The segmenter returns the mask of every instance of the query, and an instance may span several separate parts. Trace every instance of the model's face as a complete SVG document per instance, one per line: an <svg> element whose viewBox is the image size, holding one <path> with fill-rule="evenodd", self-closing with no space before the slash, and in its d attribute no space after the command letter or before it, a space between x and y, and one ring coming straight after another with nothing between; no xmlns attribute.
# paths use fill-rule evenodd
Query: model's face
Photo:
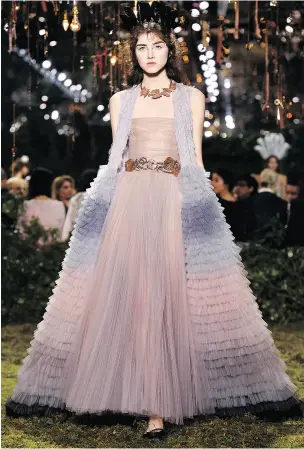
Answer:
<svg viewBox="0 0 304 449"><path fill-rule="evenodd" d="M72 183L68 181L64 181L59 191L59 196L60 200L66 200L70 199L73 195L73 188Z"/></svg>
<svg viewBox="0 0 304 449"><path fill-rule="evenodd" d="M276 171L278 168L278 163L276 158L275 157L271 157L268 162L268 168L269 168L274 171Z"/></svg>
<svg viewBox="0 0 304 449"><path fill-rule="evenodd" d="M224 182L223 178L216 173L212 173L211 182L212 185L215 193L218 195L222 193L227 190L227 186Z"/></svg>
<svg viewBox="0 0 304 449"><path fill-rule="evenodd" d="M286 189L285 195L285 199L286 201L290 201L298 198L299 194L299 187L295 185L293 185L287 184Z"/></svg>
<svg viewBox="0 0 304 449"><path fill-rule="evenodd" d="M169 49L165 42L157 35L152 32L148 32L140 35L137 42L135 52L138 62L143 71L149 74L153 74L158 72L162 70L165 66L167 62L168 58Z"/></svg>

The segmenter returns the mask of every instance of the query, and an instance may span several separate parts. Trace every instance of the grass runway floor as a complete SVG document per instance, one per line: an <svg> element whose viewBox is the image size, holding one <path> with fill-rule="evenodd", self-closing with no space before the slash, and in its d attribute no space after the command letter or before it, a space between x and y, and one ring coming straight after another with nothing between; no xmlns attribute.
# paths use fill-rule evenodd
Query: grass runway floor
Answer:
<svg viewBox="0 0 304 449"><path fill-rule="evenodd" d="M142 434L146 429L146 421L142 420L137 421L135 426L129 425L123 423L111 425L94 422L86 423L73 417L65 420L64 415L60 414L49 417L10 418L6 417L4 404L12 391L17 379L17 373L33 335L36 326L31 324L11 325L2 328L2 448L104 448L140 447L209 448L299 448L304 447L304 420L291 420L275 423L259 420L249 413L242 417L225 419L215 418L209 418L204 421L194 422L190 425L180 426L163 440L150 441L143 438ZM298 388L298 397L304 399L304 322L287 326L269 326L282 358L287 363L287 372Z"/></svg>

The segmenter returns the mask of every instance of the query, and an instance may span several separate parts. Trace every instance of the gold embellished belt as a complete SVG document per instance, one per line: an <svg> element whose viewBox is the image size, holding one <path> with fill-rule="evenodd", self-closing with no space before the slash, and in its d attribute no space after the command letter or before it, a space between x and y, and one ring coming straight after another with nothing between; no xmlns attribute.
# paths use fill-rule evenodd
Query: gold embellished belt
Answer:
<svg viewBox="0 0 304 449"><path fill-rule="evenodd" d="M147 159L146 157L142 157L139 159L128 159L125 163L125 170L130 172L134 170L146 169L155 170L159 170L167 173L171 173L178 177L180 170L180 163L176 160L170 157L167 157L164 162L159 162L152 159Z"/></svg>

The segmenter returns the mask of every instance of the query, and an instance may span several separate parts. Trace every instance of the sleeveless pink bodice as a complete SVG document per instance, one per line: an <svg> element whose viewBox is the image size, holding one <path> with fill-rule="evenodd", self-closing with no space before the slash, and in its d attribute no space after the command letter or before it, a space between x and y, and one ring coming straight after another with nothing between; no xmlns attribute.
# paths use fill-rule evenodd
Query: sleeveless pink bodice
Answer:
<svg viewBox="0 0 304 449"><path fill-rule="evenodd" d="M169 156L179 161L178 147L177 149L174 118L154 117L142 117L140 118L133 118L129 140L129 158L134 159L138 159L142 157L150 158L162 162Z"/></svg>

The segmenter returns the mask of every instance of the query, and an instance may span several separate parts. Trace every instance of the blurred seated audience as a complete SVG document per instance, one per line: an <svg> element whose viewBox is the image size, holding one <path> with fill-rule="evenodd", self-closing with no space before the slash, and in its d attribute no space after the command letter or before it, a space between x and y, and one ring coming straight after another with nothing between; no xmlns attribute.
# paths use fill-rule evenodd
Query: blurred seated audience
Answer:
<svg viewBox="0 0 304 449"><path fill-rule="evenodd" d="M285 190L285 194L284 199L287 201L298 199L300 194L300 186L298 181L296 178L288 177L287 184Z"/></svg>
<svg viewBox="0 0 304 449"><path fill-rule="evenodd" d="M51 198L51 188L54 177L51 171L44 168L38 167L33 172L29 182L29 196L31 199L24 202L24 213L19 217L17 225L21 233L24 233L24 223L28 224L34 216L37 218L44 229L58 229L60 239L65 217L65 209L62 202Z"/></svg>
<svg viewBox="0 0 304 449"><path fill-rule="evenodd" d="M7 187L11 194L17 197L26 197L28 193L28 182L25 178L29 175L30 169L29 158L26 156L22 156L21 158L17 158L13 163L11 167L11 171L12 175L7 181Z"/></svg>
<svg viewBox="0 0 304 449"><path fill-rule="evenodd" d="M1 204L5 202L7 197L10 197L7 184L8 176L6 172L2 167L1 170Z"/></svg>
<svg viewBox="0 0 304 449"><path fill-rule="evenodd" d="M289 204L288 225L286 235L286 245L291 246L304 246L304 201L300 197L300 187L299 180L294 176L288 176L285 194L285 199Z"/></svg>
<svg viewBox="0 0 304 449"><path fill-rule="evenodd" d="M289 201L289 215L287 223L288 223L286 234L285 244L288 246L304 246L304 201L296 198Z"/></svg>
<svg viewBox="0 0 304 449"><path fill-rule="evenodd" d="M214 190L218 198L220 203L223 208L223 212L225 216L227 222L230 226L234 236L236 232L237 221L237 217L235 211L236 198L232 195L233 182L233 178L231 173L227 170L223 168L219 168L211 173L211 183Z"/></svg>
<svg viewBox="0 0 304 449"><path fill-rule="evenodd" d="M255 218L253 197L257 194L258 188L258 184L255 178L248 174L241 176L239 176L235 185L234 190L237 199L234 210L235 217L233 221L234 224L233 233L236 240L242 242L246 242L251 239L256 228L256 222Z"/></svg>
<svg viewBox="0 0 304 449"><path fill-rule="evenodd" d="M7 182L8 176L5 170L1 167L1 191L4 193L5 190L7 190Z"/></svg>
<svg viewBox="0 0 304 449"><path fill-rule="evenodd" d="M216 171L212 172L211 177L211 183L213 187L214 191L219 198L220 199L227 201L232 201L232 202L236 201L231 192L231 190L233 186L233 179L231 174L228 170L224 169L217 169Z"/></svg>
<svg viewBox="0 0 304 449"><path fill-rule="evenodd" d="M90 185L97 176L97 170L93 169L86 169L81 175L79 180L78 193L73 196L70 201L69 207L64 224L62 234L62 239L67 240L70 236L76 222L77 215L84 197L85 192L90 186Z"/></svg>
<svg viewBox="0 0 304 449"><path fill-rule="evenodd" d="M258 190L258 194L253 196L253 205L256 224L256 236L261 239L269 230L273 224L273 219L276 218L282 225L286 225L287 215L287 202L276 195L277 173L270 169L265 169L261 174L260 180L261 182L261 186Z"/></svg>
<svg viewBox="0 0 304 449"><path fill-rule="evenodd" d="M10 227L15 225L17 216L17 210L13 213L12 209L14 209L14 201L15 197L9 192L7 182L8 176L5 170L1 167L1 225L5 227Z"/></svg>
<svg viewBox="0 0 304 449"><path fill-rule="evenodd" d="M75 185L75 180L71 176L67 175L61 175L63 176L56 177L53 182L52 187L52 197L54 200L58 200L63 202L65 210L66 215L69 207L70 199L74 196L76 192Z"/></svg>
<svg viewBox="0 0 304 449"><path fill-rule="evenodd" d="M287 178L285 174L280 173L280 163L278 157L274 155L270 155L266 160L266 168L261 172L260 177L260 182L262 182L263 174L263 172L266 170L268 174L268 170L270 170L274 173L276 174L276 180L273 189L276 195L281 198L284 199L285 194L285 190L287 182Z"/></svg>
<svg viewBox="0 0 304 449"><path fill-rule="evenodd" d="M245 199L254 195L258 192L258 183L254 177L248 174L242 176L239 176L234 188L234 191L238 200L240 200Z"/></svg>

